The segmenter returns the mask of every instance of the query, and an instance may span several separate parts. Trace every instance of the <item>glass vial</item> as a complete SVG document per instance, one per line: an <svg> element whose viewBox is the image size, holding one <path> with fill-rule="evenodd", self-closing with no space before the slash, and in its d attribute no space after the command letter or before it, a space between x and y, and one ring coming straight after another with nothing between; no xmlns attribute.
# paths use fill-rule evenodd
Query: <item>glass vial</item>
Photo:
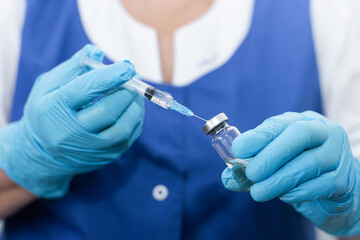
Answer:
<svg viewBox="0 0 360 240"><path fill-rule="evenodd" d="M236 137L241 134L237 128L233 126L228 125L228 120L227 116L223 113L221 113L209 120L207 122L202 128L205 134L208 135L210 134L212 137L212 144L213 146L220 156L225 162L229 168L233 170L236 174L237 179L242 183L243 191L248 191L254 183L252 182L246 177L245 172L246 167L251 158L245 159L239 159L234 156L232 152L232 143Z"/></svg>

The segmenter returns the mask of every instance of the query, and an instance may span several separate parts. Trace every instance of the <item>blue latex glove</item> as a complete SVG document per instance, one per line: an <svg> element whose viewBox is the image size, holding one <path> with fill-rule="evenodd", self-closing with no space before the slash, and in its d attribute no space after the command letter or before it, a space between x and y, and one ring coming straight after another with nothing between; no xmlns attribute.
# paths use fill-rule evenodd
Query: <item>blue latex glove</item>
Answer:
<svg viewBox="0 0 360 240"><path fill-rule="evenodd" d="M255 156L246 168L246 176L255 183L249 191L254 200L262 202L278 197L283 201L292 205L295 209L313 222L318 227L332 234L339 235L351 235L360 234L360 193L359 184L360 168L358 160L353 156L346 133L340 126L319 114L310 111L302 113L286 113L269 119L256 128L241 135L233 142L232 151L237 158L246 158ZM240 191L242 187L236 179L232 171L227 168L221 176L225 187L234 191Z"/></svg>
<svg viewBox="0 0 360 240"><path fill-rule="evenodd" d="M12 180L38 196L46 198L54 198L63 196L67 191L72 177L77 174L94 170L120 157L123 152L128 149L141 133L144 112L143 99L124 89L90 104L96 98L117 87L131 78L135 75L134 65L126 61L113 64L101 69L92 70L80 65L81 58L85 55L101 62L104 53L92 45L87 45L70 59L48 72L38 77L26 104L23 118L19 121L11 124L0 130L0 166Z"/></svg>

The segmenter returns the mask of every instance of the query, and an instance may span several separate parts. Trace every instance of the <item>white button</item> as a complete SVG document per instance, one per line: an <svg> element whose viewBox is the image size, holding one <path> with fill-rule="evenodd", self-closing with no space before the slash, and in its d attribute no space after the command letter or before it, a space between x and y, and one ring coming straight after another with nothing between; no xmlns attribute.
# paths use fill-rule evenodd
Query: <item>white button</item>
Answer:
<svg viewBox="0 0 360 240"><path fill-rule="evenodd" d="M156 185L153 189L152 194L154 199L158 201L165 201L163 200L167 199L169 192L167 187L163 185L159 184L161 185Z"/></svg>

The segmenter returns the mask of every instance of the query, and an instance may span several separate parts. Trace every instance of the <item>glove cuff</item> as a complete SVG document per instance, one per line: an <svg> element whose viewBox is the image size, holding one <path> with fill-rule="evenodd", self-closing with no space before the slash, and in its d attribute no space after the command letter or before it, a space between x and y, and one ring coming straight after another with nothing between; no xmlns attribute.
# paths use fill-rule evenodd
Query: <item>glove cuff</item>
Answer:
<svg viewBox="0 0 360 240"><path fill-rule="evenodd" d="M43 198L59 198L65 195L68 190L72 175L60 175L52 171L39 161L37 159L51 158L44 152L34 155L34 151L28 151L28 149L34 147L32 141L28 139L22 134L23 128L22 122L20 121L8 125L0 130L0 140L1 144L0 149L0 166L10 179L37 196Z"/></svg>

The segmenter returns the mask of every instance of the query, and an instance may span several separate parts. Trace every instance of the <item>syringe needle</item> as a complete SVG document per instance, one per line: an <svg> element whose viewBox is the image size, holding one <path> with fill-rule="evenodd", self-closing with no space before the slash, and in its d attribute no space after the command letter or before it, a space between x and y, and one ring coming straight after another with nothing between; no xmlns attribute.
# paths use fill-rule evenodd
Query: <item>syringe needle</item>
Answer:
<svg viewBox="0 0 360 240"><path fill-rule="evenodd" d="M196 117L197 118L206 122L208 121L194 114L192 116Z"/></svg>

